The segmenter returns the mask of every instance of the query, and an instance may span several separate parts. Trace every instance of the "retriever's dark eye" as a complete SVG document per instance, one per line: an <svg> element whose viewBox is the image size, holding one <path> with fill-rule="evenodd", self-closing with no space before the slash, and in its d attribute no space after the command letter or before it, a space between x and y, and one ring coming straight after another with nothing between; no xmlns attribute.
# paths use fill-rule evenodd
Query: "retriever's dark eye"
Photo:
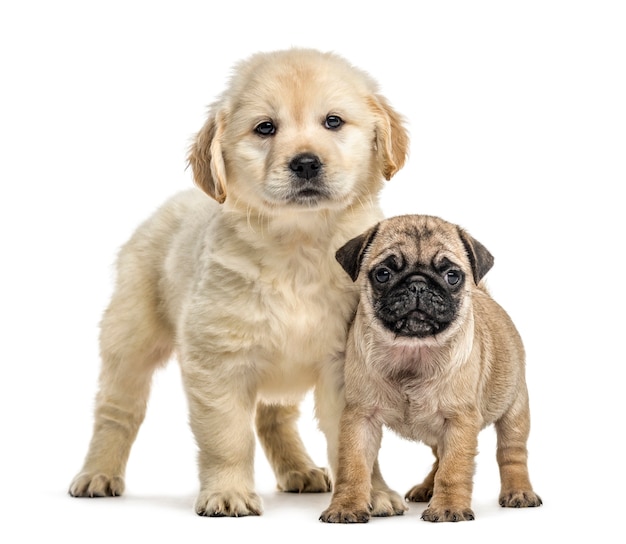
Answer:
<svg viewBox="0 0 626 544"><path fill-rule="evenodd" d="M391 272L388 268L384 267L380 267L374 271L374 276L375 280L379 283L384 283L388 282L391 277Z"/></svg>
<svg viewBox="0 0 626 544"><path fill-rule="evenodd" d="M276 133L276 128L274 124L270 121L265 121L258 124L254 129L256 133L262 136L270 136Z"/></svg>
<svg viewBox="0 0 626 544"><path fill-rule="evenodd" d="M336 130L340 128L344 123L343 119L341 117L334 115L328 115L325 120L325 124L324 122L325 127L331 130Z"/></svg>
<svg viewBox="0 0 626 544"><path fill-rule="evenodd" d="M452 286L456 285L460 282L462 278L462 274L460 271L454 270L449 270L445 275L445 279L448 284Z"/></svg>

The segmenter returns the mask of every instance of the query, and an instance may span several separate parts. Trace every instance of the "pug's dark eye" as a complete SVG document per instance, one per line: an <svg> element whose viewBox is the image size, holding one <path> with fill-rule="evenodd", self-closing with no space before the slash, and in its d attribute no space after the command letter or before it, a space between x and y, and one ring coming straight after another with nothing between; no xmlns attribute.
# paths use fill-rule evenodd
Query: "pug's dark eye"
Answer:
<svg viewBox="0 0 626 544"><path fill-rule="evenodd" d="M449 270L445 275L445 279L448 284L452 286L454 286L458 284L461 280L462 279L462 275L460 271L454 270Z"/></svg>
<svg viewBox="0 0 626 544"><path fill-rule="evenodd" d="M256 133L262 136L270 136L276 133L276 128L274 124L270 121L265 121L258 124L254 129Z"/></svg>
<svg viewBox="0 0 626 544"><path fill-rule="evenodd" d="M336 130L340 128L344 123L343 119L341 117L334 115L328 115L325 120L324 124L326 128L332 130Z"/></svg>
<svg viewBox="0 0 626 544"><path fill-rule="evenodd" d="M379 283L384 283L388 282L391 277L391 273L389 269L385 267L380 267L374 271L374 276L375 280Z"/></svg>

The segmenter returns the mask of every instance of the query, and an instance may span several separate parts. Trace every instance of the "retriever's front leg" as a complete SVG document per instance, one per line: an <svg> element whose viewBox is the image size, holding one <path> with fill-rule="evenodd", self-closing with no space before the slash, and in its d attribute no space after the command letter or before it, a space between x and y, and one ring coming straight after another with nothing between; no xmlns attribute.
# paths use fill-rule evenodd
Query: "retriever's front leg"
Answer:
<svg viewBox="0 0 626 544"><path fill-rule="evenodd" d="M255 438L253 424L256 396L256 383L246 370L247 366L240 358L225 355L217 359L196 361L187 357L182 360L182 373L189 404L190 422L199 450L198 454L200 489L195 508L198 515L214 517L260 515L262 510L261 500L254 490L254 460Z"/></svg>

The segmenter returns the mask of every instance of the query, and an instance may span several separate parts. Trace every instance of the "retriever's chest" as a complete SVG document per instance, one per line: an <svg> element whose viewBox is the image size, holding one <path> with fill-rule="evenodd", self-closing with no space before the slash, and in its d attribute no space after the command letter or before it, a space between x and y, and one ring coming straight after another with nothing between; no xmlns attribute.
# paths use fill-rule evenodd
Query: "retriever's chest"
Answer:
<svg viewBox="0 0 626 544"><path fill-rule="evenodd" d="M191 318L198 320L202 329L204 341L210 342L214 352L227 351L253 357L267 366L291 368L316 363L344 349L347 326L356 305L357 294L354 286L328 249L322 247L293 246L286 248L269 248L261 255L246 255L241 252L222 252L211 256L203 275L203 279L191 305Z"/></svg>
<svg viewBox="0 0 626 544"><path fill-rule="evenodd" d="M338 362L342 360L346 339L348 324L356 303L356 294L350 282L345 282L340 269L336 275L331 267L339 264L318 261L316 268L304 259L297 263L291 262L282 270L265 270L257 285L258 295L255 299L257 316L256 343L251 352L257 357L256 361L259 378L259 394L271 401L301 394L317 383L321 372L328 372L333 368L339 370Z"/></svg>
<svg viewBox="0 0 626 544"><path fill-rule="evenodd" d="M303 248L294 252L277 267L275 262L263 269L259 283L260 295L258 301L262 306L259 311L265 314L268 339L272 338L274 343L273 347L279 354L292 360L316 359L330 352L343 350L348 322L354 310L357 295L354 287L336 261L326 254L321 252L307 251Z"/></svg>

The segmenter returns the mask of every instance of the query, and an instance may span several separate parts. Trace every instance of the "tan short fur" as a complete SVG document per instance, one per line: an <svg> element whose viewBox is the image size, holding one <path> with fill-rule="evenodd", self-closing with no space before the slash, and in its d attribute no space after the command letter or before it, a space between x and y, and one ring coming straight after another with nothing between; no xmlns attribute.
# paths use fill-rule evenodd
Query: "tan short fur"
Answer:
<svg viewBox="0 0 626 544"><path fill-rule="evenodd" d="M526 444L530 427L529 403L526 383L524 350L519 334L506 312L491 298L481 280L494 261L485 247L457 226L430 216L401 216L384 221L340 249L336 257L356 282L361 294L356 316L349 334L346 364L346 405L341 422L339 472L331 503L320 519L330 522L365 522L370 518L372 468L380 446L383 426L387 425L403 437L424 442L431 447L436 459L431 472L422 483L413 487L405 496L408 501L429 503L421 518L430 521L454 521L474 519L471 503L474 466L479 430L494 423L498 438L497 453L501 479L500 505L514 507L538 506L542 502L532 489L528 474ZM396 333L380 321L389 307L395 310L403 299L394 294L411 281L422 281L425 276L434 286L432 292L450 291L435 302L443 315L448 308L454 308L454 316L446 329L421 337ZM377 276L388 283L387 274L379 272L386 262L392 269L390 274L399 278L393 287L377 286ZM463 273L464 283L455 290L442 277L450 271ZM395 328L401 332L410 318L396 321ZM420 296L426 297L430 291L424 290Z"/></svg>

